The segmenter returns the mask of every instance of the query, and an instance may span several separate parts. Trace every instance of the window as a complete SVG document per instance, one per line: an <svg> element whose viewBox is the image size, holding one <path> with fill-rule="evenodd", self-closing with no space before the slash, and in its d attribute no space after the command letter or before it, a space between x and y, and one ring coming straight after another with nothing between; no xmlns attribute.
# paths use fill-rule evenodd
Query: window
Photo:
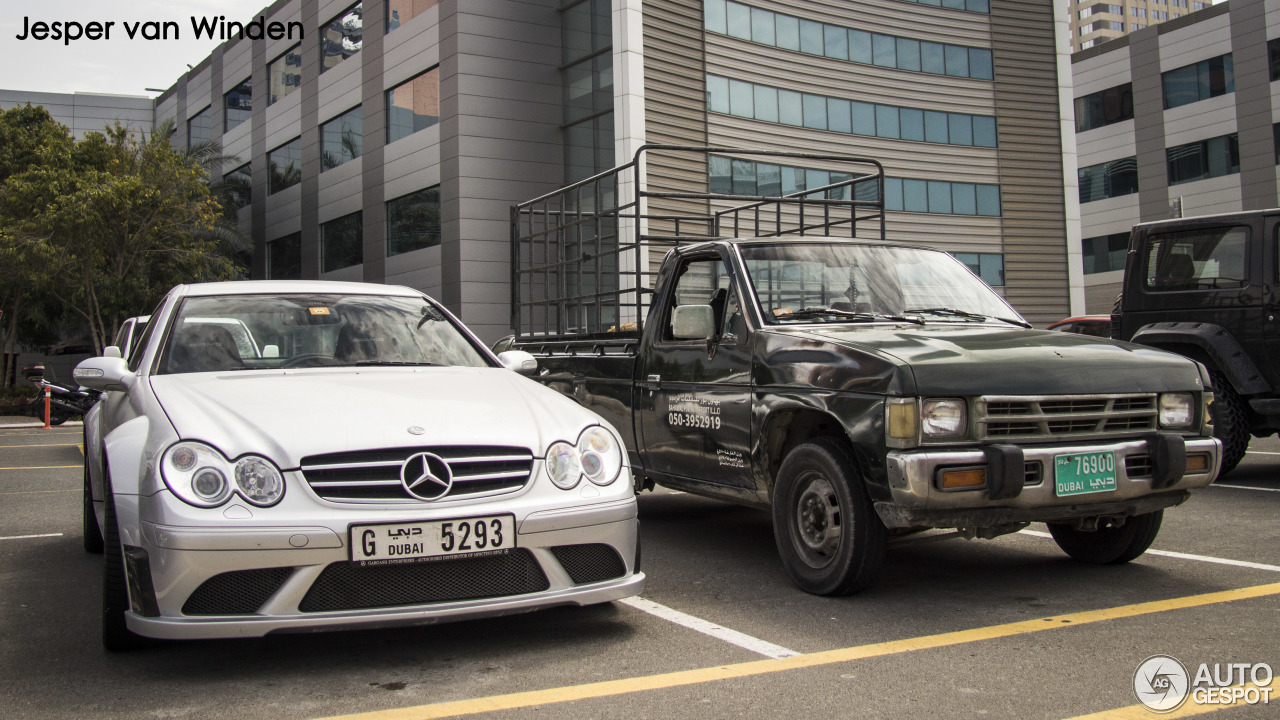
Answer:
<svg viewBox="0 0 1280 720"><path fill-rule="evenodd" d="M1280 123L1278 123L1273 125L1273 144L1275 152L1275 164L1280 166Z"/></svg>
<svg viewBox="0 0 1280 720"><path fill-rule="evenodd" d="M940 112L873 104L795 92L714 76L706 76L709 111L787 125L893 139L904 139L945 144L987 147L997 147L997 129L994 117ZM920 127L923 114L923 133Z"/></svg>
<svg viewBox="0 0 1280 720"><path fill-rule="evenodd" d="M1130 234L1125 232L1083 239L1082 248L1084 271L1085 275L1111 271L1123 270L1124 268Z"/></svg>
<svg viewBox="0 0 1280 720"><path fill-rule="evenodd" d="M1270 76L1270 80L1273 81L1280 79L1280 38L1269 40L1267 45L1268 49Z"/></svg>
<svg viewBox="0 0 1280 720"><path fill-rule="evenodd" d="M201 143L207 143L211 138L211 108L208 106L187 120L187 149L189 150Z"/></svg>
<svg viewBox="0 0 1280 720"><path fill-rule="evenodd" d="M268 194L273 194L299 183L301 179L301 160L300 137L295 139L273 150L268 153Z"/></svg>
<svg viewBox="0 0 1280 720"><path fill-rule="evenodd" d="M819 23L725 0L707 0L704 4L704 27L708 31L779 48L854 62L912 71L989 80L993 79L993 66L991 50L935 43L868 32L837 25ZM988 12L985 0L981 12Z"/></svg>
<svg viewBox="0 0 1280 720"><path fill-rule="evenodd" d="M1240 163L1237 134L1233 133L1228 135L1174 147L1167 149L1168 171L1169 184L1173 185L1239 173Z"/></svg>
<svg viewBox="0 0 1280 720"><path fill-rule="evenodd" d="M226 185L228 195L235 208L239 209L251 205L252 178L251 163L246 163L223 176L223 181Z"/></svg>
<svg viewBox="0 0 1280 720"><path fill-rule="evenodd" d="M1131 16L1144 18L1147 16L1145 8L1131 7Z"/></svg>
<svg viewBox="0 0 1280 720"><path fill-rule="evenodd" d="M1082 132L1133 118L1133 102L1132 87L1130 83L1121 85L1075 99L1076 128L1077 132Z"/></svg>
<svg viewBox="0 0 1280 720"><path fill-rule="evenodd" d="M362 151L362 107L358 106L324 123L320 126L321 142L321 171L331 169L360 156Z"/></svg>
<svg viewBox="0 0 1280 720"><path fill-rule="evenodd" d="M438 0L387 0L387 33L392 31L438 4Z"/></svg>
<svg viewBox="0 0 1280 720"><path fill-rule="evenodd" d="M990 253L950 253L967 266L987 284L993 286L1004 286L1004 274L1003 255Z"/></svg>
<svg viewBox="0 0 1280 720"><path fill-rule="evenodd" d="M440 245L441 233L439 185L407 194L386 203L387 230L387 256Z"/></svg>
<svg viewBox="0 0 1280 720"><path fill-rule="evenodd" d="M334 18L320 30L320 70L321 74L359 52L362 46L362 2L358 2Z"/></svg>
<svg viewBox="0 0 1280 720"><path fill-rule="evenodd" d="M1120 31L1124 31L1124 23L1119 21L1101 20L1099 21L1095 21L1091 26L1093 31L1105 30Z"/></svg>
<svg viewBox="0 0 1280 720"><path fill-rule="evenodd" d="M578 0L562 7L563 87L563 109L567 125L564 129L565 164L566 181L572 183L614 166L613 96L612 37L611 0ZM772 16L735 3L731 11L723 1L713 8L708 8L707 23L714 23L721 32L749 40L754 32L763 38L773 35Z"/></svg>
<svg viewBox="0 0 1280 720"><path fill-rule="evenodd" d="M1203 9L1209 5L1205 2L1191 2L1193 11L1198 11Z"/></svg>
<svg viewBox="0 0 1280 720"><path fill-rule="evenodd" d="M224 134L244 122L250 120L252 109L252 89L251 78L247 78L232 90L224 95Z"/></svg>
<svg viewBox="0 0 1280 720"><path fill-rule="evenodd" d="M301 61L300 46L295 46L268 64L268 106L293 93L301 87Z"/></svg>
<svg viewBox="0 0 1280 720"><path fill-rule="evenodd" d="M292 234L267 242L266 255L267 263L266 278L272 280L301 278L301 233Z"/></svg>
<svg viewBox="0 0 1280 720"><path fill-rule="evenodd" d="M362 213L356 212L325 223L321 224L321 248L322 272L329 272L360 264L363 260Z"/></svg>
<svg viewBox="0 0 1280 720"><path fill-rule="evenodd" d="M386 95L387 113L387 144L439 123L439 71L437 66L387 91Z"/></svg>
<svg viewBox="0 0 1280 720"><path fill-rule="evenodd" d="M1169 109L1234 92L1234 76L1232 54L1226 54L1167 72L1162 74L1164 108Z"/></svg>
<svg viewBox="0 0 1280 720"><path fill-rule="evenodd" d="M1136 157L1130 157L1078 169L1080 203L1084 203L1109 198L1122 196L1138 192L1138 177Z"/></svg>
<svg viewBox="0 0 1280 720"><path fill-rule="evenodd" d="M1145 263L1145 284L1148 289L1156 291L1181 291L1203 289L1239 288L1247 285L1248 277L1247 265L1249 232L1247 227L1232 227L1200 229L1152 235Z"/></svg>
<svg viewBox="0 0 1280 720"><path fill-rule="evenodd" d="M1163 21L1168 20L1168 12L1164 11L1152 10L1151 15L1152 19L1159 21Z"/></svg>

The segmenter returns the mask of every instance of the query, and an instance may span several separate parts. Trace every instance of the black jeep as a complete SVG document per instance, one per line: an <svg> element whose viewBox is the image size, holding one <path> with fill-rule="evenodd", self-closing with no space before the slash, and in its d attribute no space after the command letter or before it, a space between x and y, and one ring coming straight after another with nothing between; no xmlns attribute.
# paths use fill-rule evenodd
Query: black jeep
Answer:
<svg viewBox="0 0 1280 720"><path fill-rule="evenodd" d="M1205 364L1210 372L1215 397L1212 414L1216 434L1223 442L1222 473L1230 471L1244 456L1251 436L1264 437L1280 430L1280 326L1277 322L1277 244L1280 240L1280 208L1146 223L1133 227L1128 253L1123 291L1112 318L1112 337L1176 352Z"/></svg>

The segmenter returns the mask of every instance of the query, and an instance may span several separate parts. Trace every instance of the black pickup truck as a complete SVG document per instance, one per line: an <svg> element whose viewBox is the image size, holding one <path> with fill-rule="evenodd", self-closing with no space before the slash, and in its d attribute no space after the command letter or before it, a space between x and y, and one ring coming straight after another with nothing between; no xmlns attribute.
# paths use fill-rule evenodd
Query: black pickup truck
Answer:
<svg viewBox="0 0 1280 720"><path fill-rule="evenodd" d="M1213 481L1222 446L1211 434L1207 371L1196 362L1159 350L1086 336L1036 330L954 256L927 248L884 241L883 178L879 163L855 158L701 148L646 147L629 164L513 209L514 335L499 342L497 350L525 350L537 358L536 378L599 413L620 431L641 486L660 486L771 509L778 552L795 584L812 594L837 595L855 593L874 580L890 537L933 528L954 528L967 537L991 538L1042 520L1068 555L1091 563L1121 563L1143 554L1158 533L1164 511ZM643 187L646 152L699 153L857 168L825 185L778 197L665 192ZM644 265L666 248L656 273ZM706 215L688 214L700 201Z"/></svg>

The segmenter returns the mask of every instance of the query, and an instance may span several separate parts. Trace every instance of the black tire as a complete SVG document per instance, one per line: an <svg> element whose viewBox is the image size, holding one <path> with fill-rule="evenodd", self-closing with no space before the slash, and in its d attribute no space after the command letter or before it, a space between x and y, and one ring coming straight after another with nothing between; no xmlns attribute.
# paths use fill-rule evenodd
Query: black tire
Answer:
<svg viewBox="0 0 1280 720"><path fill-rule="evenodd" d="M129 651L150 645L149 641L129 630L124 615L130 606L122 550L120 543L113 494L108 473L104 471L105 510L104 517L104 570L102 590L102 641L105 649L114 652Z"/></svg>
<svg viewBox="0 0 1280 720"><path fill-rule="evenodd" d="M68 421L72 417L69 413L53 410L50 414L49 422L51 426L56 426L61 425Z"/></svg>
<svg viewBox="0 0 1280 720"><path fill-rule="evenodd" d="M89 460L87 452L87 431L83 438L84 458L83 485L82 541L84 550L89 553L100 554L104 552L104 545L102 533L94 510L91 489L89 466Z"/></svg>
<svg viewBox="0 0 1280 720"><path fill-rule="evenodd" d="M1094 564L1121 564L1129 562L1143 554L1151 545L1158 533L1162 523L1163 510L1130 517L1122 526L1101 528L1095 531L1076 530L1071 524L1047 524L1055 541L1066 554L1078 561Z"/></svg>
<svg viewBox="0 0 1280 720"><path fill-rule="evenodd" d="M884 562L887 531L876 513L848 448L832 438L818 438L793 449L784 460L777 474L772 507L775 540L784 566L797 586L808 593L830 596L850 595L866 588L873 582Z"/></svg>
<svg viewBox="0 0 1280 720"><path fill-rule="evenodd" d="M1249 423L1245 403L1232 386L1224 374L1218 371L1209 371L1214 395L1212 410L1214 426L1214 435L1223 442L1222 462L1219 477L1225 475L1235 468L1245 455L1250 441Z"/></svg>

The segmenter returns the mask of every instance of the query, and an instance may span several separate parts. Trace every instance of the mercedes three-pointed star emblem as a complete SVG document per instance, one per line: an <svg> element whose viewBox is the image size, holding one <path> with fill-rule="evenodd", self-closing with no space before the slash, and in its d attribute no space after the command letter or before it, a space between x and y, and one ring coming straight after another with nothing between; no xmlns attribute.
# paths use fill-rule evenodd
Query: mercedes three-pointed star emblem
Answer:
<svg viewBox="0 0 1280 720"><path fill-rule="evenodd" d="M416 498L425 501L434 501L446 496L452 487L453 479L451 470L446 461L434 454L427 452L420 452L409 457L402 466L400 473L402 485L407 493Z"/></svg>

